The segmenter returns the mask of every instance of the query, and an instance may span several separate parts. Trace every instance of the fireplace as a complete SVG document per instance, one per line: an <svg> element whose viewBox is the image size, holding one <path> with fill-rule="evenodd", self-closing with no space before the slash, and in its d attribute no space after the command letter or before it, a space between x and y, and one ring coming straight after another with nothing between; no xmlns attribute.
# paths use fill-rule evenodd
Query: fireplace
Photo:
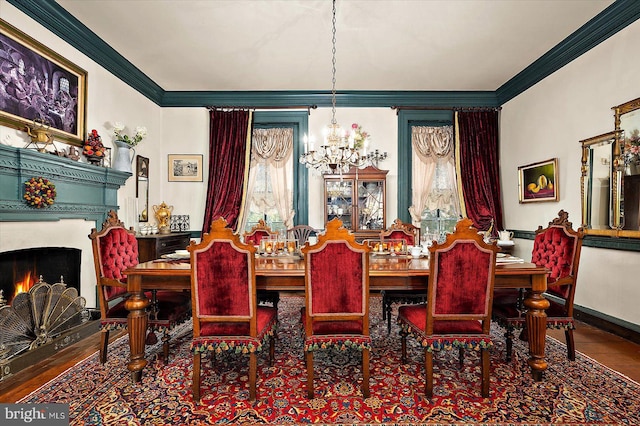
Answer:
<svg viewBox="0 0 640 426"><path fill-rule="evenodd" d="M23 249L0 253L0 288L6 304L10 304L18 292L26 292L41 280L48 283L64 282L69 287L76 288L80 295L80 280L81 250L73 248L57 247L40 247L36 248Z"/></svg>
<svg viewBox="0 0 640 426"><path fill-rule="evenodd" d="M79 294L80 290L81 250L73 248L59 247L37 247L4 252L0 253L0 345L0 380L35 363L44 358L53 355L59 350L97 331L96 321L90 321L90 312L85 308L86 302Z"/></svg>

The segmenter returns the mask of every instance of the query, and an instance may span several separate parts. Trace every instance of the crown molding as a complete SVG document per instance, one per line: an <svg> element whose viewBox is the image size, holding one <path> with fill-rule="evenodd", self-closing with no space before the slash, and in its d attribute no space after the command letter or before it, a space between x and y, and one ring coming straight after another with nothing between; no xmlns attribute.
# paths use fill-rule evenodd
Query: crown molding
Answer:
<svg viewBox="0 0 640 426"><path fill-rule="evenodd" d="M332 107L331 91L222 91L218 92L172 91L164 94L161 104L164 107L183 107L206 106L233 107L285 107L306 105L310 107ZM339 91L336 94L336 103L343 107L415 107L427 105L446 108L451 107L498 107L497 100L494 92L478 91L460 92L450 91Z"/></svg>
<svg viewBox="0 0 640 426"><path fill-rule="evenodd" d="M97 63L118 78L159 106L164 90L157 84L88 28L53 0L5 0L11 4Z"/></svg>
<svg viewBox="0 0 640 426"><path fill-rule="evenodd" d="M502 105L525 91L556 71L604 41L640 18L640 1L634 0L617 0L608 7L531 64L496 90L496 94L499 104Z"/></svg>
<svg viewBox="0 0 640 426"><path fill-rule="evenodd" d="M53 0L5 0L48 29L156 104L162 107L232 106L241 107L262 107L266 106L283 107L305 105L326 107L331 106L330 92L306 91L224 92L192 91L166 91ZM470 107L474 106L497 107L509 101L565 65L640 18L640 0L617 0L607 8L511 79L494 91L465 92L449 91L434 92L390 91L344 91L337 94L337 101L341 107L406 107L417 106Z"/></svg>

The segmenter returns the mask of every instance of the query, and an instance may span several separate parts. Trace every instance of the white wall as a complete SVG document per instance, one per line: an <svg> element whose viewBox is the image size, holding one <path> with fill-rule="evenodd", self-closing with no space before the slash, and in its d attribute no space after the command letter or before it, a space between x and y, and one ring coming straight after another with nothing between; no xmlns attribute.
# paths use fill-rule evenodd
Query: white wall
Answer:
<svg viewBox="0 0 640 426"><path fill-rule="evenodd" d="M96 128L106 146L113 147L110 121L120 121L131 129L139 125L147 126L149 136L136 148L138 154L150 157L151 164L160 164L159 154L162 143L163 133L161 109L146 98L53 34L13 7L4 0L0 0L0 17L88 72L87 121L87 131ZM88 235L92 227L101 227L93 221L73 220L64 220L57 222L0 222L0 251L4 251L41 246L62 246L82 249L81 293L87 300L87 306L91 307L96 306L95 291L96 286L91 245ZM118 193L118 202L120 206L119 216L128 227L135 224L135 209L131 208L135 197L135 179L131 176ZM26 146L29 140L25 132L0 126L0 143L21 147ZM159 185L152 186L152 194L159 193ZM55 142L58 147L66 146Z"/></svg>
<svg viewBox="0 0 640 426"><path fill-rule="evenodd" d="M640 22L636 22L537 84L503 106L501 117L501 178L504 204L505 228L535 230L539 224L545 225L556 216L560 209L566 210L575 228L581 224L580 183L581 151L578 141L614 130L614 117L612 107L640 96L637 73L640 63L637 48L640 43ZM640 253L583 247L575 303L580 305L635 324L640 324L640 312L637 308L640 292L637 282L640 260ZM559 202L519 204L517 166L558 157L559 175ZM531 242L518 241L519 252L524 258L530 258Z"/></svg>
<svg viewBox="0 0 640 426"><path fill-rule="evenodd" d="M561 208L567 210L575 226L580 225L580 157L579 140L613 130L612 107L640 96L637 75L640 58L636 53L640 40L640 21L630 26L506 104L501 112L501 169L506 228L534 230L540 224L547 224ZM148 128L149 135L137 148L137 153L150 158L150 206L163 202L174 206L173 214L190 214L192 231L201 229L206 183L168 183L167 154L202 154L205 158L203 176L207 176L209 118L205 108L160 108L10 5L4 0L0 0L0 18L4 19L88 71L87 130L98 129L106 145L113 146L108 122L121 121L131 128L142 124ZM636 324L640 324L640 310L635 306L640 297L640 288L635 284L640 253L584 247L575 303ZM82 291L90 306L95 306L91 250L87 231L97 224L62 220L54 231L51 223L0 223L0 251L33 246L39 241L43 246L47 237L55 241L66 241L82 249ZM344 127L356 122L372 135L372 147L389 153L389 158L379 166L389 170L387 182L387 225L397 216L397 117L395 111L387 108L337 108L336 120ZM559 161L560 202L519 204L517 193L517 166L554 157ZM323 228L321 177L310 174L309 225ZM129 226L135 224L135 180L131 177L119 192L120 216ZM319 136L331 117L329 107L310 111L309 130ZM0 142L23 147L28 140L24 132L0 126ZM531 241L518 241L518 252L527 259L531 250Z"/></svg>

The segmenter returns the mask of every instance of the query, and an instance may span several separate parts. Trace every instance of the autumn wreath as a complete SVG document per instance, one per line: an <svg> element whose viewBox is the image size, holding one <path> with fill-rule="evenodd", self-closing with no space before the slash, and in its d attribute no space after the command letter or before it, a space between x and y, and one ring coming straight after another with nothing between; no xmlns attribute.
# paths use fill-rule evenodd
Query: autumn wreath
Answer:
<svg viewBox="0 0 640 426"><path fill-rule="evenodd" d="M32 177L31 179L25 182L25 192L23 197L28 205L38 208L47 207L54 204L54 201L57 194L56 192L55 185L47 179L42 177Z"/></svg>

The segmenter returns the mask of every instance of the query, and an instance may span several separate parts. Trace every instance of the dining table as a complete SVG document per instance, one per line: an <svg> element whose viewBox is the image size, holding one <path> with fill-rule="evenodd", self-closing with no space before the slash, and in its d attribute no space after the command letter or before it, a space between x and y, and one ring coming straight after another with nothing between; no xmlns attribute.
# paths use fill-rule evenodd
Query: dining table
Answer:
<svg viewBox="0 0 640 426"><path fill-rule="evenodd" d="M191 268L189 259L176 259L164 258L141 263L124 271L127 276L128 291L130 295L125 304L128 311L128 330L130 349L130 359L127 367L134 382L140 381L147 362L145 358L145 339L147 328L149 300L145 295L145 291L154 290L191 290ZM525 262L516 263L498 263L495 272L495 289L504 288L525 289L524 301L527 339L529 350L528 364L534 381L540 381L548 366L545 359L546 315L545 310L550 306L543 293L547 290L548 269ZM374 294L384 291L396 290L405 291L426 291L429 274L429 258L414 258L410 256L378 256L371 254L369 263L370 293ZM256 284L257 289L284 292L304 292L305 263L300 256L265 256L257 255L255 264Z"/></svg>

